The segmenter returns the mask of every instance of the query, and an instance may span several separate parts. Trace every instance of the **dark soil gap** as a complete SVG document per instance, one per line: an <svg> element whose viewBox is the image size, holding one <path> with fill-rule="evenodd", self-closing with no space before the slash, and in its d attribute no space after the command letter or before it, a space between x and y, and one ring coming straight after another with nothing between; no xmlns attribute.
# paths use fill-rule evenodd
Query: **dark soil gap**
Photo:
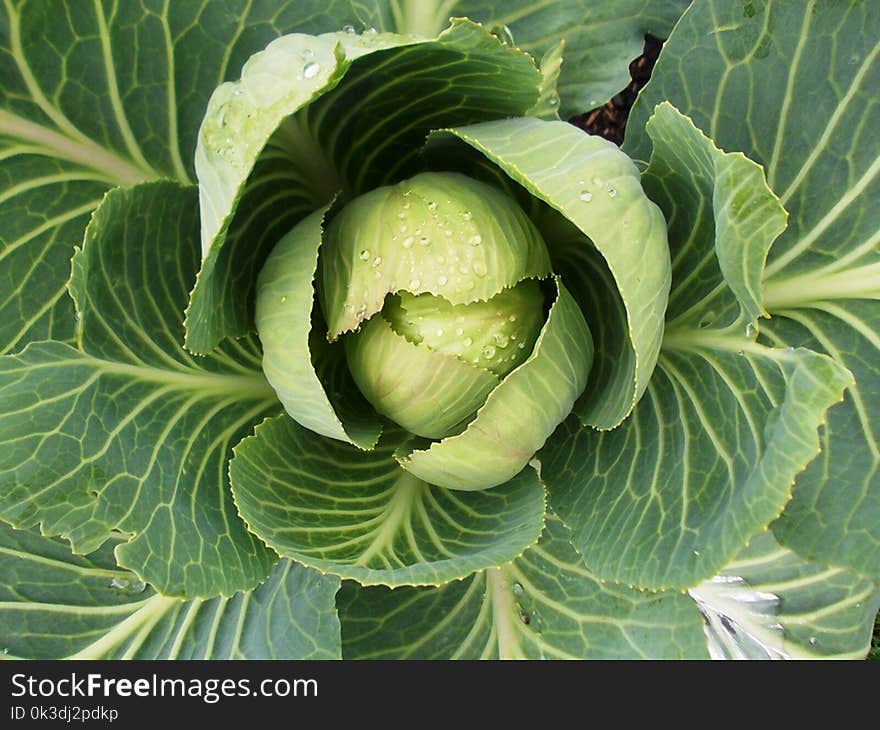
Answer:
<svg viewBox="0 0 880 730"><path fill-rule="evenodd" d="M639 91L648 81L662 46L662 41L647 34L642 55L632 61L629 67L631 81L629 85L604 105L577 116L570 118L570 122L591 134L602 136L618 145L623 144L624 132L629 113Z"/></svg>

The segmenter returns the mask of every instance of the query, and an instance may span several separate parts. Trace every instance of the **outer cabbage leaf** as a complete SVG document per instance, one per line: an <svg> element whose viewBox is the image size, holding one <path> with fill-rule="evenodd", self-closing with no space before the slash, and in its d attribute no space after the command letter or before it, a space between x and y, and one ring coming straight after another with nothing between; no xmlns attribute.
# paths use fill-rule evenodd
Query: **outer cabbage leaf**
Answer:
<svg viewBox="0 0 880 730"><path fill-rule="evenodd" d="M394 29L402 33L414 33L430 36L440 31L450 15L467 17L483 23L508 43L523 49L542 61L541 66L552 65L556 44L562 41L563 59L556 98L549 97L548 109L567 117L600 105L629 83L628 63L641 53L646 32L665 39L688 4L687 0L565 0L561 2L535 2L531 0L393 0L374 3L382 10L383 29Z"/></svg>
<svg viewBox="0 0 880 730"><path fill-rule="evenodd" d="M756 287L768 248L784 225L784 211L765 183L760 168L739 153L723 153L669 104L662 104L648 124L655 149L643 182L649 195L660 205L669 223L673 283L660 359L645 395L627 421L612 431L601 433L567 424L554 435L540 454L551 505L573 531L573 540L591 569L601 577L650 588L689 587L719 571L757 533L779 515L790 496L791 482L819 451L818 430L829 407L839 401L852 376L832 359L807 350L775 349L756 343L755 313L760 311L760 294Z"/></svg>
<svg viewBox="0 0 880 730"><path fill-rule="evenodd" d="M339 581L285 560L273 568L266 582L250 593L238 593L228 598L186 601L157 594L135 575L116 566L111 549L115 539L96 552L85 556L72 555L66 543L0 525L0 647L5 658L50 659L334 659L340 656L339 624L334 603Z"/></svg>
<svg viewBox="0 0 880 730"><path fill-rule="evenodd" d="M822 437L821 454L798 479L791 502L773 530L780 542L817 563L844 566L878 579L880 570L880 455L877 420L870 407L880 397L880 251L878 235L880 225L880 129L875 122L880 102L880 6L876 3L818 2L790 3L777 0L743 5L712 0L692 6L666 45L651 82L633 109L625 149L643 159L650 144L641 127L658 99L669 98L723 147L740 150L765 166L769 184L789 212L789 226L774 244L763 277L763 303L772 319L761 323L761 336L776 347L806 347L829 354L855 374L856 386L848 391L844 403L831 410Z"/></svg>
<svg viewBox="0 0 880 730"><path fill-rule="evenodd" d="M45 534L65 534L78 552L92 552L119 530L130 537L115 548L119 563L168 595L207 597L251 588L264 579L277 558L249 533L235 513L225 471L232 446L279 405L259 370L259 349L253 339L225 343L207 358L195 359L183 350L181 316L198 262L198 218L196 191L168 181L112 190L92 218L82 250L75 257L70 288L77 306L79 350L58 342L33 343L19 354L0 357L0 505L2 518L20 527L40 524Z"/></svg>
<svg viewBox="0 0 880 730"><path fill-rule="evenodd" d="M690 590L706 620L706 631L710 653L715 658L757 659L824 658L863 658L868 651L874 617L880 604L880 591L873 582L847 570L809 563L777 543L771 532L767 531L755 536L747 547L716 576Z"/></svg>
<svg viewBox="0 0 880 730"><path fill-rule="evenodd" d="M465 493L432 486L400 468L393 455L400 434L390 435L374 451L362 452L350 445L317 435L283 416L259 424L254 435L237 446L229 469L236 502L248 526L278 553L320 570L368 584L401 585L437 585L510 560L537 541L544 524L544 488L531 466L503 485L490 490Z"/></svg>
<svg viewBox="0 0 880 730"><path fill-rule="evenodd" d="M71 342L75 326L74 313L66 292L72 246L80 241L89 215L109 188L164 177L191 182L196 133L210 94L227 76L235 76L248 56L285 31L319 32L336 27L334 17L347 11L351 3L338 0L234 0L222 3L165 3L107 0L59 5L30 0L5 0L0 9L0 219L0 354L20 349L30 341L48 338Z"/></svg>
<svg viewBox="0 0 880 730"><path fill-rule="evenodd" d="M367 659L496 659L707 658L701 618L693 601L678 592L650 593L600 581L585 568L579 555L570 544L567 530L557 517L550 515L541 541L512 562L474 574L470 579L435 588L362 588L353 583L344 583L339 598L344 657Z"/></svg>

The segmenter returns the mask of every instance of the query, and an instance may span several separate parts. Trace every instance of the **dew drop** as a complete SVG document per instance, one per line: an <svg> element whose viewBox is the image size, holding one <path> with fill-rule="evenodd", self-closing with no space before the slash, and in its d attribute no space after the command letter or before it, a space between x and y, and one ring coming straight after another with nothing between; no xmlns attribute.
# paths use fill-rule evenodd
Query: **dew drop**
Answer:
<svg viewBox="0 0 880 730"><path fill-rule="evenodd" d="M373 259L372 264L373 267L378 267L381 263L382 262L382 258L378 256L377 256Z"/></svg>
<svg viewBox="0 0 880 730"><path fill-rule="evenodd" d="M365 303L359 307L356 313L356 317L359 319L363 318L366 313L367 307Z"/></svg>
<svg viewBox="0 0 880 730"><path fill-rule="evenodd" d="M483 357L487 359L491 359L495 357L496 351L495 347L490 345L486 345L482 350Z"/></svg>
<svg viewBox="0 0 880 730"><path fill-rule="evenodd" d="M519 583L514 583L512 587L512 592L513 590L514 595L519 596L523 595L524 591L523 586Z"/></svg>
<svg viewBox="0 0 880 730"><path fill-rule="evenodd" d="M381 271L377 269L374 273L375 277L377 280L382 278L382 273Z"/></svg>
<svg viewBox="0 0 880 730"><path fill-rule="evenodd" d="M409 287L414 290L419 288L421 285L421 283L419 279L412 279L409 283Z"/></svg>
<svg viewBox="0 0 880 730"><path fill-rule="evenodd" d="M409 235L402 242L403 247L407 249L411 248L413 245L415 240L413 236Z"/></svg>
<svg viewBox="0 0 880 730"><path fill-rule="evenodd" d="M469 243L473 246L477 246L481 244L482 240L481 236L479 234L475 234L469 239Z"/></svg>
<svg viewBox="0 0 880 730"><path fill-rule="evenodd" d="M517 319L516 315L512 314L507 319L511 322L516 322L517 320Z"/></svg>
<svg viewBox="0 0 880 730"><path fill-rule="evenodd" d="M521 349L525 349L525 345L526 346L524 342L520 342L518 345L518 348Z"/></svg>
<svg viewBox="0 0 880 730"><path fill-rule="evenodd" d="M446 238L452 237L453 233L451 229L445 229L443 233Z"/></svg>
<svg viewBox="0 0 880 730"><path fill-rule="evenodd" d="M285 303L287 300L289 298L285 295L286 296L282 296L280 301L282 302L280 303Z"/></svg>
<svg viewBox="0 0 880 730"><path fill-rule="evenodd" d="M616 189L612 187L607 187L607 192L609 197L613 198L615 197L617 193Z"/></svg>
<svg viewBox="0 0 880 730"><path fill-rule="evenodd" d="M146 588L146 583L143 581L136 578L127 579L125 578L113 578L110 583L110 587L127 594L135 594L142 593Z"/></svg>
<svg viewBox="0 0 880 730"><path fill-rule="evenodd" d="M812 645L816 645L817 641L816 637L815 636L811 636L809 639L809 643Z"/></svg>
<svg viewBox="0 0 880 730"><path fill-rule="evenodd" d="M431 241L429 237L425 235L421 235L423 236L420 236L419 241L420 245L425 246L426 246L430 245Z"/></svg>
<svg viewBox="0 0 880 730"><path fill-rule="evenodd" d="M756 327L753 323L749 322L746 326L745 331L745 335L748 339L754 337L757 331Z"/></svg>
<svg viewBox="0 0 880 730"><path fill-rule="evenodd" d="M463 343L465 347L469 347L473 345L473 341L471 337L466 337L463 341Z"/></svg>
<svg viewBox="0 0 880 730"><path fill-rule="evenodd" d="M509 338L505 335L497 332L494 336L494 340L496 344L500 348L506 348L509 343Z"/></svg>
<svg viewBox="0 0 880 730"><path fill-rule="evenodd" d="M590 202L593 196L591 192L587 190L582 190L579 195L579 199L584 202Z"/></svg>
<svg viewBox="0 0 880 730"><path fill-rule="evenodd" d="M446 276L444 275L440 275L437 280L439 285L441 286L445 286L446 285L448 280Z"/></svg>
<svg viewBox="0 0 880 730"><path fill-rule="evenodd" d="M315 77L320 71L320 64L313 62L308 62L303 68L303 77L306 79L311 79Z"/></svg>
<svg viewBox="0 0 880 730"><path fill-rule="evenodd" d="M463 328L460 327L455 330L455 334L458 336L459 336L463 335L464 331Z"/></svg>
<svg viewBox="0 0 880 730"><path fill-rule="evenodd" d="M463 220L468 221L472 220L473 216L472 212L470 211L465 211L462 215Z"/></svg>
<svg viewBox="0 0 880 730"><path fill-rule="evenodd" d="M362 261L366 261L370 258L370 253L368 249L364 249L359 252L359 257Z"/></svg>
<svg viewBox="0 0 880 730"><path fill-rule="evenodd" d="M366 28L364 31L364 35L376 35L378 32L376 28L371 26L371 27Z"/></svg>
<svg viewBox="0 0 880 730"><path fill-rule="evenodd" d="M350 24L345 24L342 29L344 33L351 34L355 34L356 32L354 25Z"/></svg>
<svg viewBox="0 0 880 730"><path fill-rule="evenodd" d="M404 211L400 211L397 213L397 217L401 220L403 220L406 218L406 214Z"/></svg>
<svg viewBox="0 0 880 730"><path fill-rule="evenodd" d="M427 206L428 210L433 211L437 210L437 203L434 201L428 201Z"/></svg>

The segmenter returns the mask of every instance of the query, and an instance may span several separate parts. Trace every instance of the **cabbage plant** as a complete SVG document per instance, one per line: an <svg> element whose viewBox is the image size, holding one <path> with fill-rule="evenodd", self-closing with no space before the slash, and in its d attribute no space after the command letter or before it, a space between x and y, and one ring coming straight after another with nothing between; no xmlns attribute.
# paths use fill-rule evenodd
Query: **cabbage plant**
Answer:
<svg viewBox="0 0 880 730"><path fill-rule="evenodd" d="M695 658L864 657L880 600L880 494L877 475L878 221L877 38L880 9L871 3L704 0L677 2L275 2L73 5L63 13L26 0L5 4L2 21L2 131L0 407L0 644L10 656L98 658ZM622 150L562 120L604 102L621 87L646 32L669 37L651 81L634 106Z"/></svg>

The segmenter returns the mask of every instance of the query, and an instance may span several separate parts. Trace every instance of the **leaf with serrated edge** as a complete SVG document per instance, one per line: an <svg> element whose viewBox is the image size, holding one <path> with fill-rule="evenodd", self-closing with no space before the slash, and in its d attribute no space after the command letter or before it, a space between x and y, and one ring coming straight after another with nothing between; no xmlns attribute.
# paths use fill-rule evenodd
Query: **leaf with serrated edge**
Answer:
<svg viewBox="0 0 880 730"><path fill-rule="evenodd" d="M420 0L416 3L391 3L391 21L399 32L431 36L440 31L450 15L464 16L483 23L506 42L513 44L539 58L563 38L566 45L559 87L562 117L566 118L601 105L629 83L628 64L642 52L646 32L664 39L688 4L688 0L567 0L563 2L536 2L532 0Z"/></svg>
<svg viewBox="0 0 880 730"><path fill-rule="evenodd" d="M603 428L613 428L625 418L644 389L655 365L663 330L663 318L669 286L669 259L664 221L659 209L643 194L636 166L610 142L585 134L567 123L522 118L491 122L443 131L436 139L441 144L446 135L453 135L479 151L531 194L562 214L595 244L610 270L627 315L627 329L599 337L629 340L619 348L626 355L614 370L603 370L604 380L593 379L575 410L585 422ZM602 312L585 312L590 329L602 330L604 322ZM554 240L548 237L547 244L554 256ZM619 221L617 226L606 225L609 220Z"/></svg>
<svg viewBox="0 0 880 730"><path fill-rule="evenodd" d="M822 454L798 477L792 500L774 530L777 539L809 559L826 564L845 566L878 580L880 576L880 434L871 406L880 398L880 291L880 206L880 127L875 123L880 109L880 5L873 3L786 2L778 0L756 3L750 15L737 4L711 0L693 5L664 49L649 85L632 110L624 149L642 159L650 144L641 127L658 99L670 99L724 148L740 150L766 167L768 182L790 214L788 228L772 247L764 278L764 305L773 318L761 324L761 333L775 346L807 347L832 356L855 374L856 386L848 391L844 403L831 410L822 437Z"/></svg>
<svg viewBox="0 0 880 730"><path fill-rule="evenodd" d="M133 574L118 567L112 557L111 542L89 556L73 556L65 543L0 524L0 654L5 658L44 659L340 659L339 624L334 603L340 580L282 560L257 589L225 598L185 600L160 595Z"/></svg>
<svg viewBox="0 0 880 730"><path fill-rule="evenodd" d="M644 593L620 585L601 583L584 566L568 540L568 532L558 519L550 515L545 532L538 544L510 563L482 571L468 579L436 588L361 588L352 583L344 583L339 598L344 658L361 659L486 659L540 658L559 659L706 658L707 654L701 618L693 601L679 593Z"/></svg>
<svg viewBox="0 0 880 730"><path fill-rule="evenodd" d="M818 430L829 407L839 401L852 376L831 359L806 350L768 348L756 342L752 315L759 310L750 284L782 222L780 209L750 161L738 154L721 152L683 116L668 105L660 107L648 126L655 143L651 166L645 175L645 187L670 221L669 236L673 265L673 285L663 350L647 391L630 418L616 430L601 434L569 424L552 437L540 456L552 506L573 531L573 541L598 576L650 588L687 588L712 575L737 554L750 537L777 517L790 497L792 481L819 452ZM740 180L751 181L751 187L742 190Z"/></svg>
<svg viewBox="0 0 880 730"><path fill-rule="evenodd" d="M505 377L490 393L464 431L421 448L404 445L395 455L402 467L421 479L450 489L467 491L482 490L506 483L521 471L571 409L573 403L583 390L593 355L592 336L574 299L557 277L554 282L558 293L530 357Z"/></svg>
<svg viewBox="0 0 880 730"><path fill-rule="evenodd" d="M706 633L712 658L741 659L839 658L846 659L864 658L870 646L874 618L880 605L880 591L874 583L850 571L812 564L779 545L769 531L755 536L744 550L716 576L690 590L706 619Z"/></svg>
<svg viewBox="0 0 880 730"><path fill-rule="evenodd" d="M198 263L198 210L195 190L165 181L111 191L91 220L82 251L75 256L70 287L78 310L80 351L58 342L33 343L19 354L0 357L0 444L0 515L17 526L41 525L44 533L68 536L78 552L92 552L118 529L132 537L115 548L119 562L168 595L206 597L251 588L265 578L276 557L250 535L236 515L225 475L232 446L251 430L253 424L278 408L277 400L259 370L259 349L252 339L226 343L210 356L196 360L182 349L181 313Z"/></svg>
<svg viewBox="0 0 880 730"><path fill-rule="evenodd" d="M458 18L434 41L390 34L331 33L315 37L283 37L248 62L241 81L220 87L212 98L201 131L197 159L203 221L202 234L204 261L187 313L187 347L198 352L208 351L221 337L242 335L253 328L253 282L272 245L300 219L329 200L340 188L347 197L414 174L425 135L432 127L522 114L536 102L541 77L529 55L505 47L478 25ZM401 105L400 85L419 89L419 93Z"/></svg>
<svg viewBox="0 0 880 730"><path fill-rule="evenodd" d="M395 442L386 438L374 451L364 452L341 442L320 437L283 415L258 425L254 434L237 446L229 468L235 501L249 528L281 555L326 572L368 584L399 585L434 585L465 577L475 571L510 560L538 540L544 523L544 489L534 470L529 466L506 484L485 492L461 493L430 486L400 468L393 457Z"/></svg>
<svg viewBox="0 0 880 730"><path fill-rule="evenodd" d="M349 378L332 389L326 387L315 364L316 354L326 359L335 356L345 358L338 345L335 353L331 352L333 345L321 342L315 354L310 346L325 335L312 329L315 294L313 287L323 232L323 219L328 207L320 208L298 224L277 243L258 278L255 319L263 350L262 369L285 409L298 422L315 432L369 449L375 446L381 432L381 426L376 415ZM308 355L291 357L291 353L308 353Z"/></svg>

